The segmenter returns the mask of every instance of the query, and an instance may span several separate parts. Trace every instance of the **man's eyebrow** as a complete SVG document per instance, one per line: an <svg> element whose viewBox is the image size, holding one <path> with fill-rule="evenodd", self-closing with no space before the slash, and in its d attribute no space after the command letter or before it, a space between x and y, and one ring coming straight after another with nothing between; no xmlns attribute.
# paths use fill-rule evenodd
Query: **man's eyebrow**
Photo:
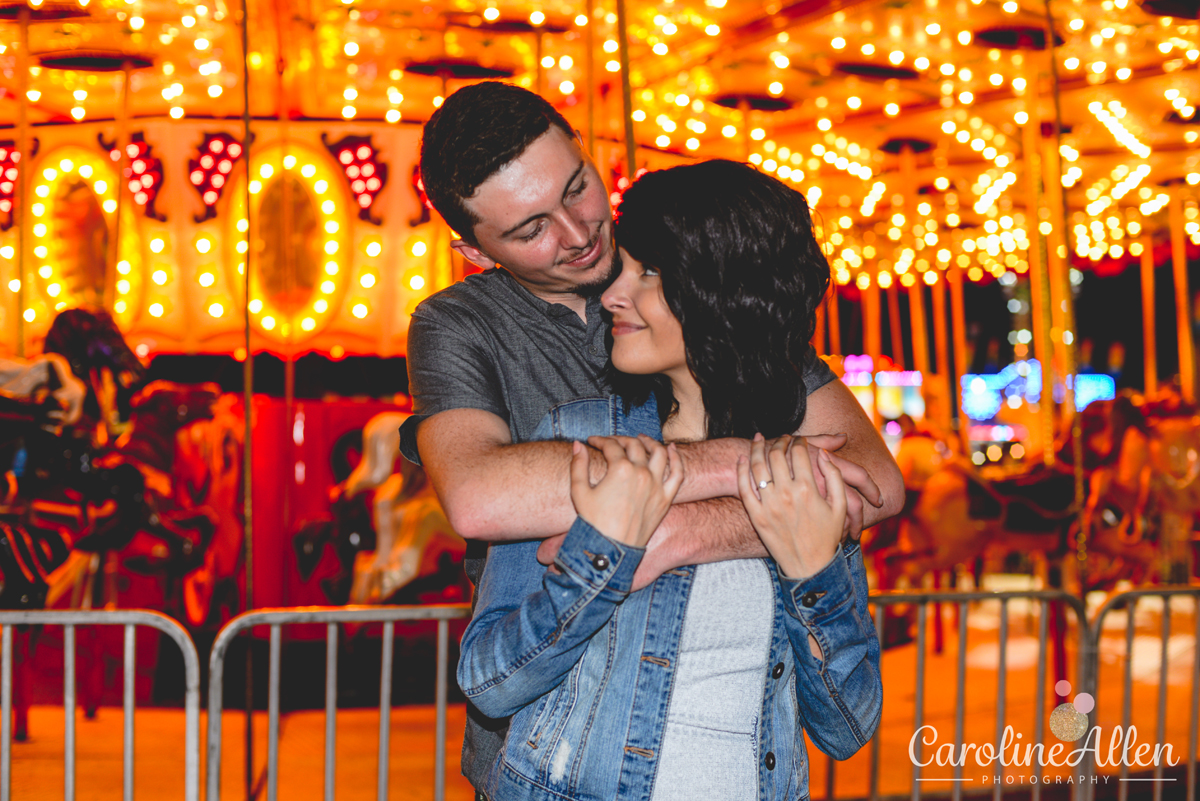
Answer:
<svg viewBox="0 0 1200 801"><path fill-rule="evenodd" d="M501 238L507 238L525 226L541 217L546 215L543 213L538 213L524 220L507 230L501 233ZM569 194L571 186L575 183L576 179L584 169L585 163L581 160L575 171L572 174L566 184L563 191L563 199Z"/></svg>

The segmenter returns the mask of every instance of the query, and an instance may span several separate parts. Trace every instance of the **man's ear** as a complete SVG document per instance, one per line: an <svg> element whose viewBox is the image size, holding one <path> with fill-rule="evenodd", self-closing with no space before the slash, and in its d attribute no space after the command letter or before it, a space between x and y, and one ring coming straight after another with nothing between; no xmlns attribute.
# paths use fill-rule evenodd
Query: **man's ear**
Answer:
<svg viewBox="0 0 1200 801"><path fill-rule="evenodd" d="M494 268L498 265L494 260L478 248L469 244L465 241L461 239L456 239L451 241L450 246L468 261L485 270Z"/></svg>

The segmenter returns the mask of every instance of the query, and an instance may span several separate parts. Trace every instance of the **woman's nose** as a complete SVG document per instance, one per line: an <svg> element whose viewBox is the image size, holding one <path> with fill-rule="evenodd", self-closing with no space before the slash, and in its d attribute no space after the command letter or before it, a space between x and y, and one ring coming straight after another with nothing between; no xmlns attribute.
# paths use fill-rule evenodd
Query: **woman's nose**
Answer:
<svg viewBox="0 0 1200 801"><path fill-rule="evenodd" d="M628 292L625 283L626 271L622 271L617 278L602 295L601 299L602 305L605 309L611 312L620 309L628 308L629 304Z"/></svg>

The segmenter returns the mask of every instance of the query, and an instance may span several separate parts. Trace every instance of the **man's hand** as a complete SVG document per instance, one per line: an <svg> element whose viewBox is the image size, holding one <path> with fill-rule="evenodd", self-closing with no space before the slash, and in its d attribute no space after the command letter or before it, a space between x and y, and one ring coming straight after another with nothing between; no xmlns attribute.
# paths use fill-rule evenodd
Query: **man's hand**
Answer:
<svg viewBox="0 0 1200 801"><path fill-rule="evenodd" d="M862 536L865 502L877 508L882 507L883 499L882 492L863 467L839 457L834 452L847 444L846 434L830 435L810 435L807 439L807 447L815 483L820 494L826 501L830 501L824 476L819 461L820 452L823 448L830 456L832 463L840 472L844 482L847 505L845 520L844 536L857 541Z"/></svg>

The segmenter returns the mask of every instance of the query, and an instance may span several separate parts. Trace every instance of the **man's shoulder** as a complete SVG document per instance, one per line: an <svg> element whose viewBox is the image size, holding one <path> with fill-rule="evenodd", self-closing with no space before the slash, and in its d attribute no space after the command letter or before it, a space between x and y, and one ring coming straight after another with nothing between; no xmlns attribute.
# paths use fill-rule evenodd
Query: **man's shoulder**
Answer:
<svg viewBox="0 0 1200 801"><path fill-rule="evenodd" d="M480 311L494 308L505 303L505 298L513 293L509 280L499 269L492 269L481 273L473 274L431 295L419 303L414 311L418 314L425 313L450 312L456 310L475 310Z"/></svg>

